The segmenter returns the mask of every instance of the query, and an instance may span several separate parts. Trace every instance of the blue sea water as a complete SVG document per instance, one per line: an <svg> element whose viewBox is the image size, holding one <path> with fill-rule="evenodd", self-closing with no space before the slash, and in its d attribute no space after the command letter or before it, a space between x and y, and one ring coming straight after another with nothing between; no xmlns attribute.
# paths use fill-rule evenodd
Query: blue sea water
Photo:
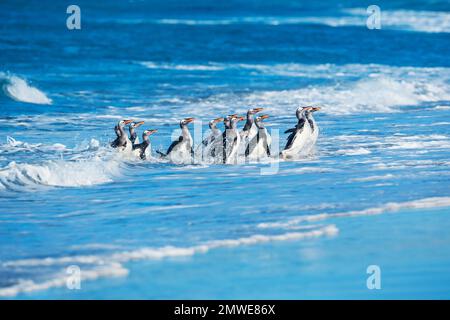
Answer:
<svg viewBox="0 0 450 320"><path fill-rule="evenodd" d="M270 298L305 299L450 298L450 2L446 1L377 1L381 11L381 30L371 30L366 27L368 1L294 1L282 0L238 1L76 1L81 10L81 30L67 30L67 3L52 1L4 1L0 5L0 298L13 299L59 298L64 299L196 299ZM243 115L250 106L261 106L270 117L266 125L274 134L279 130L281 148L287 136L283 132L295 124L295 108L309 104L323 106L315 117L321 130L314 155L297 160L231 165L207 164L178 165L154 160L146 161L127 159L109 147L117 120L130 118L146 121L143 127L159 129L152 137L153 152L167 149L182 117L195 116L205 132L210 119L236 112ZM381 289L367 289L367 267L377 265L381 271ZM66 286L71 265L81 269L81 290L71 290Z"/></svg>

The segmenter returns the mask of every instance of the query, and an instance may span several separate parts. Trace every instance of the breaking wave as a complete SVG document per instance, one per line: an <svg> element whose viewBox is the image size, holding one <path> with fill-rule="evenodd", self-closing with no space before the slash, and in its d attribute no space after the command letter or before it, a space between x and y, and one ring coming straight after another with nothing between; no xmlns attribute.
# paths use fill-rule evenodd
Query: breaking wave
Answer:
<svg viewBox="0 0 450 320"><path fill-rule="evenodd" d="M49 146L45 146L41 144L31 144L18 141L11 137L8 137L7 142L8 148L6 149L8 153L14 153L24 150L30 152L43 152L47 151L52 152L68 152L70 159L50 160L35 164L11 162L0 170L0 190L8 190L17 191L27 189L35 189L43 186L58 187L72 187L89 186L109 182L121 173L121 166L124 160L120 154L111 153L106 149L100 148L97 140L93 139L82 149L67 149L63 144L56 144Z"/></svg>
<svg viewBox="0 0 450 320"><path fill-rule="evenodd" d="M7 75L3 73L0 73L0 79L3 83L3 90L7 96L15 100L27 103L38 104L52 104L52 99L48 98L46 94L38 89L32 86L25 80L17 76L13 75Z"/></svg>
<svg viewBox="0 0 450 320"><path fill-rule="evenodd" d="M31 164L19 164L12 162L0 170L0 189L18 190L25 187L42 186L67 187L72 187L87 186L110 182L112 181L112 177L119 174L120 164L118 161L110 160L109 161L95 158L89 161L67 161L63 160L49 161L39 165Z"/></svg>
<svg viewBox="0 0 450 320"><path fill-rule="evenodd" d="M381 28L388 28L414 31L436 33L450 33L450 13L446 12L432 11L395 10L382 10L381 15ZM336 24L336 26L341 25L356 25L362 22L364 26L368 15L365 9L355 8L344 10L344 12L350 14L354 19L348 20L344 19L340 21L328 21L328 25Z"/></svg>
<svg viewBox="0 0 450 320"><path fill-rule="evenodd" d="M441 81L413 80L400 80L387 76L380 76L360 80L355 83L319 86L311 86L304 88L292 90L255 92L250 94L225 94L210 97L194 105L190 105L188 109L196 108L196 112L202 112L208 106L216 106L226 112L230 105L257 105L267 108L268 112L274 112L280 115L290 115L299 104L323 106L323 112L336 115L360 113L387 113L399 111L398 107L418 105L423 102L433 102L450 99L450 95L447 85Z"/></svg>
<svg viewBox="0 0 450 320"><path fill-rule="evenodd" d="M392 112L396 111L396 107L417 105L423 102L430 102L450 99L450 95L445 84L439 81L435 82L430 82L418 80L400 80L387 76L382 75L371 78L360 80L353 84L330 86L314 86L297 90L273 91L252 94L245 98L245 102L252 104L266 106L274 105L283 106L290 110L300 101L304 104L318 104L324 106L324 111L333 114L348 114L364 112L365 113L388 112Z"/></svg>
<svg viewBox="0 0 450 320"><path fill-rule="evenodd" d="M210 72L220 72L226 70L235 70L241 72L258 73L262 75L325 79L328 84L311 85L297 89L265 91L254 91L250 93L220 93L196 100L179 97L173 101L161 100L161 103L169 103L179 105L179 110L184 114L194 112L199 115L210 116L209 111L228 113L231 107L234 109L238 106L258 105L264 107L269 111L282 115L291 115L293 111L299 104L317 104L324 107L323 111L330 114L377 113L399 112L399 107L408 106L415 106L425 102L437 102L450 100L450 92L448 83L450 79L450 68L442 68L395 67L382 65L363 65L359 64L341 65L324 64L320 65L288 64L260 65L242 64L210 63L202 65L184 65L149 62L141 62L144 66L154 69L158 68L180 70L191 72L205 71ZM244 108L237 112L246 112Z"/></svg>

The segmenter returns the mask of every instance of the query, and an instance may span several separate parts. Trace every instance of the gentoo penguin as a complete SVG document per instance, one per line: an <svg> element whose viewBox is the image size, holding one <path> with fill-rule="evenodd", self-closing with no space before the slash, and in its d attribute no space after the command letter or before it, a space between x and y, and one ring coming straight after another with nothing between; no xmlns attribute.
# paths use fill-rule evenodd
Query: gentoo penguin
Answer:
<svg viewBox="0 0 450 320"><path fill-rule="evenodd" d="M143 124L144 124L144 121L139 121L141 122L131 122L129 125L130 140L134 146L134 144L139 144L139 139L135 130L136 129Z"/></svg>
<svg viewBox="0 0 450 320"><path fill-rule="evenodd" d="M246 118L246 122L241 132L240 131L241 138L248 137L248 139L252 139L254 135L255 135L257 130L256 129L254 125L253 127L254 121L254 115L259 112L260 112L264 109L262 108L252 108L247 111Z"/></svg>
<svg viewBox="0 0 450 320"><path fill-rule="evenodd" d="M244 117L239 117L233 114L230 118L230 128L225 130L222 135L222 157L223 163L228 164L234 163L237 161L238 151L240 146L241 140L240 134L237 128L237 123L242 120L244 120Z"/></svg>
<svg viewBox="0 0 450 320"><path fill-rule="evenodd" d="M297 125L293 128L285 131L285 133L290 133L290 135L288 136L286 145L284 149L280 154L280 157L284 159L288 159L297 157L308 142L311 136L311 127L307 118L306 114L312 107L299 107L296 111L296 116L298 120Z"/></svg>
<svg viewBox="0 0 450 320"><path fill-rule="evenodd" d="M149 138L150 134L151 135L158 131L155 129L151 129L153 130L145 130L142 135L143 141L142 143L136 144L133 145L133 152L143 160L149 159L151 155L151 144Z"/></svg>
<svg viewBox="0 0 450 320"><path fill-rule="evenodd" d="M268 115L261 115L255 119L255 124L257 128L257 132L255 136L249 142L246 148L245 152L245 156L251 159L259 159L265 157L270 157L270 152L271 138L263 124L263 120L268 118Z"/></svg>
<svg viewBox="0 0 450 320"><path fill-rule="evenodd" d="M169 147L166 153L166 155L172 162L177 163L192 163L193 157L193 140L188 128L188 124L195 120L193 118L186 118L180 121L181 134L178 139L173 142Z"/></svg>
<svg viewBox="0 0 450 320"><path fill-rule="evenodd" d="M231 128L231 118L235 116L237 116L237 114L233 114L231 115L227 115L229 116L225 117L223 121L225 130Z"/></svg>
<svg viewBox="0 0 450 320"><path fill-rule="evenodd" d="M204 139L199 147L202 148L202 158L205 159L205 158L209 158L215 155L215 151L213 150L215 146L220 139L222 134L221 130L217 128L217 124L220 122L224 121L224 118L217 118L215 119L210 121L209 124L210 132L208 136Z"/></svg>
<svg viewBox="0 0 450 320"><path fill-rule="evenodd" d="M114 129L117 136L117 138L111 143L111 147L115 148L119 148L122 150L131 150L132 146L132 144L128 137L129 136L125 133L124 126L132 122L134 120L120 120Z"/></svg>
<svg viewBox="0 0 450 320"><path fill-rule="evenodd" d="M322 109L319 107L310 107L312 108L308 111L306 113L307 118L311 128L312 134L311 132L310 142L312 146L315 145L316 142L319 134L319 128L314 118L313 117L313 113Z"/></svg>
<svg viewBox="0 0 450 320"><path fill-rule="evenodd" d="M216 139L215 140L211 146L209 150L209 157L211 157L214 163L223 163L223 133L221 133L221 136ZM231 129L231 118L237 116L237 114L227 115L223 120L224 128L224 132L226 132L226 130Z"/></svg>
<svg viewBox="0 0 450 320"><path fill-rule="evenodd" d="M243 128L240 132L241 142L240 147L238 151L239 155L244 155L249 141L253 139L257 133L257 129L253 122L255 122L254 115L259 112L263 110L263 108L252 108L247 111L246 118L246 122Z"/></svg>

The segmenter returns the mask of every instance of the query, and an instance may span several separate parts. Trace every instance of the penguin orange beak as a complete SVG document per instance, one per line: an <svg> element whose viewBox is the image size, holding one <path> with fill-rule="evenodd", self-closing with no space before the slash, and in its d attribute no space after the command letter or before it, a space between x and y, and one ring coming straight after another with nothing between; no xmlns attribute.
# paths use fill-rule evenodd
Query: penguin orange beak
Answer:
<svg viewBox="0 0 450 320"><path fill-rule="evenodd" d="M153 129L149 131L149 135L151 135L157 132L159 130L155 129Z"/></svg>
<svg viewBox="0 0 450 320"><path fill-rule="evenodd" d="M123 120L125 125L129 124L130 123L134 121L132 120Z"/></svg>
<svg viewBox="0 0 450 320"><path fill-rule="evenodd" d="M144 121L141 121L135 124L137 125L134 126L138 127L144 124Z"/></svg>
<svg viewBox="0 0 450 320"><path fill-rule="evenodd" d="M217 118L213 120L216 124L217 123L224 121L224 118Z"/></svg>
<svg viewBox="0 0 450 320"><path fill-rule="evenodd" d="M190 123L194 121L195 119L196 118L188 117L190 118L186 118L184 119L186 123Z"/></svg>
<svg viewBox="0 0 450 320"><path fill-rule="evenodd" d="M237 121L241 121L245 119L245 117L241 116L236 118L239 120Z"/></svg>
<svg viewBox="0 0 450 320"><path fill-rule="evenodd" d="M316 111L320 111L321 109L321 107L312 107L312 111L315 112Z"/></svg>
<svg viewBox="0 0 450 320"><path fill-rule="evenodd" d="M269 118L269 115L261 115L260 117L261 119L265 119Z"/></svg>
<svg viewBox="0 0 450 320"><path fill-rule="evenodd" d="M257 108L253 108L252 111L253 113L257 113L262 111L263 110L265 109L260 107L259 107Z"/></svg>

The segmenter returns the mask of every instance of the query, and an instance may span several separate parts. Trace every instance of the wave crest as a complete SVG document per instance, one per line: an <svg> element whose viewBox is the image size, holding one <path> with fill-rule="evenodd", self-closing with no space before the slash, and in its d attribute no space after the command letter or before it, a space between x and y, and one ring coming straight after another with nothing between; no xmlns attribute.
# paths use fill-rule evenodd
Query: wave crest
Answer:
<svg viewBox="0 0 450 320"><path fill-rule="evenodd" d="M26 80L14 75L7 75L3 73L0 73L0 80L3 80L4 83L3 88L4 93L11 98L17 101L28 103L37 104L45 104L49 105L52 104L52 99L48 98L46 94L38 89L28 84Z"/></svg>

